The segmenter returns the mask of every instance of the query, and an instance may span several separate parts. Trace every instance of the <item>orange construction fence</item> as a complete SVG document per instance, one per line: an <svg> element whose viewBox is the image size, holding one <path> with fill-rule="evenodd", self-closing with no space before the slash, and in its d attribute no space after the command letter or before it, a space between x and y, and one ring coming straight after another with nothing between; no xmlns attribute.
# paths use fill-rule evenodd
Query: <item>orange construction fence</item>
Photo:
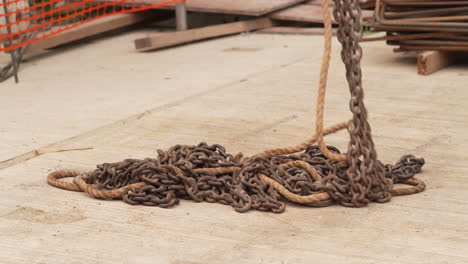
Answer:
<svg viewBox="0 0 468 264"><path fill-rule="evenodd" d="M112 15L140 11L150 9L154 9L163 6L176 4L178 2L185 2L185 0L0 0L0 52L14 50L32 43L49 37L91 21L104 17Z"/></svg>

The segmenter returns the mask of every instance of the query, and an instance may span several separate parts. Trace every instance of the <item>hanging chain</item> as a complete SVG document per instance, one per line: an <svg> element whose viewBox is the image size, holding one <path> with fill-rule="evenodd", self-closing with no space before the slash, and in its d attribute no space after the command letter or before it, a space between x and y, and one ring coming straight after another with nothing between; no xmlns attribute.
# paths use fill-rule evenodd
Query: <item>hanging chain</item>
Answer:
<svg viewBox="0 0 468 264"><path fill-rule="evenodd" d="M334 16L339 25L337 33L337 37L342 46L341 56L346 68L346 76L351 94L350 109L353 115L348 127L350 138L347 155L347 162L349 167L345 173L326 179L332 184L340 184L345 188L338 192L332 194L336 200L339 195L341 204L348 206L362 207L372 201L385 202L391 199L390 190L392 187L392 182L385 178L384 169L378 161L374 143L372 139L371 130L370 126L367 120L367 110L363 102L364 96L362 85L361 67L360 63L362 55L362 50L359 43L362 33L361 17L360 13L359 0L334 0L335 4Z"/></svg>

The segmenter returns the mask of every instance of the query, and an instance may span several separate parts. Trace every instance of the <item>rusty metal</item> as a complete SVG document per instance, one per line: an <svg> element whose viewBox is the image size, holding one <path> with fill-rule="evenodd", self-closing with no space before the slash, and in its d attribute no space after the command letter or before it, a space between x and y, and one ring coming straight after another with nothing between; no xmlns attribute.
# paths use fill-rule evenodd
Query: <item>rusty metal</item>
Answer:
<svg viewBox="0 0 468 264"><path fill-rule="evenodd" d="M198 202L218 203L231 206L238 212L246 212L250 210L267 211L278 213L282 212L286 209L285 199L273 188L268 185L259 178L259 173L263 173L280 183L293 193L300 195L308 195L321 191L336 193L333 200L349 206L359 206L339 191L349 186L336 179L348 175L348 168L328 159L322 154L317 146L311 146L301 153L290 155L280 155L269 158L257 156L247 159L241 160L226 152L225 148L219 145L209 145L204 142L196 146L177 145L166 151L158 150L158 158L141 160L135 159L128 159L120 162L99 164L93 172L88 173L84 179L89 184L94 184L98 189L107 190L115 190L134 183L145 182L146 186L129 188L123 196L123 201L132 205L156 206L164 208L172 207L180 203L180 199L191 200ZM420 172L425 160L409 155L405 155L394 165L387 165L377 162L378 166L382 173L382 179L392 183L399 183L409 179ZM297 160L304 161L313 166L317 172L325 177L323 182L317 182L307 171L298 167L284 168L280 165ZM231 172L216 174L203 171L212 168L228 168ZM315 207L328 206L334 202L330 201L308 204ZM329 150L336 153L340 153L337 148L329 146Z"/></svg>
<svg viewBox="0 0 468 264"><path fill-rule="evenodd" d="M435 8L409 11L389 12L387 12L383 15L387 19L410 18L424 17L431 16L439 16L449 14L457 14L461 13L468 12L468 7L456 7L454 8L441 8L433 9Z"/></svg>
<svg viewBox="0 0 468 264"><path fill-rule="evenodd" d="M378 40L387 40L387 44L392 45L401 45L399 50L439 50L466 51L468 43L468 7L468 1L453 1L415 0L411 1L391 0L382 0L376 2L376 9L374 17L370 23L372 28L377 31L386 31L388 36L377 38L368 38L367 41Z"/></svg>
<svg viewBox="0 0 468 264"><path fill-rule="evenodd" d="M468 51L468 47L466 46L438 46L432 45L434 46L424 45L400 45L398 51L425 51L429 50L446 51L455 51L466 52Z"/></svg>
<svg viewBox="0 0 468 264"><path fill-rule="evenodd" d="M415 6L419 7L423 6L425 7L436 6L440 7L441 6L461 6L468 5L468 1L426 1L422 0L416 1L411 1L391 0L385 0L381 1L395 6Z"/></svg>

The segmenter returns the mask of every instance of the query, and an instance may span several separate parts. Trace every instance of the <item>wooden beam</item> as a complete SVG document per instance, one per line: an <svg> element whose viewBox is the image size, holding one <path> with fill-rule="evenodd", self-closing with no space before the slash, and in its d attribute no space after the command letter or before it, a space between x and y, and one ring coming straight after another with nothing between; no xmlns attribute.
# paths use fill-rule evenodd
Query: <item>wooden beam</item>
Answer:
<svg viewBox="0 0 468 264"><path fill-rule="evenodd" d="M205 27L189 30L155 35L135 40L135 48L139 51L146 51L159 49L192 42L202 40L228 35L249 31L271 27L276 24L269 18L259 18L250 20Z"/></svg>
<svg viewBox="0 0 468 264"><path fill-rule="evenodd" d="M127 27L146 21L154 19L166 19L170 17L164 13L157 13L151 10L147 11L133 13L119 14L97 19L97 20L83 24L79 26L31 44L27 52L30 53L41 50L55 47L97 35L103 33Z"/></svg>
<svg viewBox="0 0 468 264"><path fill-rule="evenodd" d="M279 27L272 27L264 29L257 31L257 33L271 34L275 34L296 35L323 35L324 31L325 30L321 27L292 27L283 26ZM336 32L336 29L333 29L333 33L335 36Z"/></svg>
<svg viewBox="0 0 468 264"><path fill-rule="evenodd" d="M296 21L314 23L323 23L322 11L320 6L301 4L292 7L275 12L270 15L270 17L276 20L289 21ZM330 13L332 17L332 23L336 24L333 17L333 9L330 9Z"/></svg>
<svg viewBox="0 0 468 264"><path fill-rule="evenodd" d="M417 61L418 73L422 75L428 75L440 70L450 65L456 63L460 58L464 58L462 54L456 52L438 51L424 51L419 53L417 57Z"/></svg>
<svg viewBox="0 0 468 264"><path fill-rule="evenodd" d="M310 0L305 2L302 4L309 5L321 6L321 0ZM329 5L332 7L334 7L335 6L333 1L329 1Z"/></svg>

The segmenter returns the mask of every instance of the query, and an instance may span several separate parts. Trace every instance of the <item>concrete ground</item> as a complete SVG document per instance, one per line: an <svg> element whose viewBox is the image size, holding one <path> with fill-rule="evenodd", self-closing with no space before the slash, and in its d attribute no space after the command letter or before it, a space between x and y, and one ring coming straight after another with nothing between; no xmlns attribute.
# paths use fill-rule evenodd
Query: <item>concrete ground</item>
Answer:
<svg viewBox="0 0 468 264"><path fill-rule="evenodd" d="M429 188L419 195L394 198L391 203L370 205L360 209L339 207L307 208L292 205L281 215L257 212L238 214L227 206L187 201L172 209L130 206L120 201L104 201L92 199L81 193L68 192L48 186L45 179L48 173L59 168L92 168L98 163L154 156L157 148L167 148L174 144L221 143L231 152L251 155L268 148L299 143L313 134L315 98L321 56L322 40L320 36L239 35L151 53L135 53L132 40L147 33L138 31L57 50L50 55L33 58L22 66L21 82L17 85L11 80L0 85L0 160L8 160L0 171L0 263L361 263L468 263L468 180L468 151L468 114L466 110L468 73L466 66L451 67L430 76L417 76L414 59L396 55L383 43L365 43L363 65L364 84L374 137L381 161L391 164L404 154L411 153L426 158L427 164L421 177ZM337 44L335 41L327 98L326 123L331 124L349 119L347 86ZM90 150L51 153L35 157L34 149L94 147ZM342 133L328 137L327 143L346 150L348 135Z"/></svg>

